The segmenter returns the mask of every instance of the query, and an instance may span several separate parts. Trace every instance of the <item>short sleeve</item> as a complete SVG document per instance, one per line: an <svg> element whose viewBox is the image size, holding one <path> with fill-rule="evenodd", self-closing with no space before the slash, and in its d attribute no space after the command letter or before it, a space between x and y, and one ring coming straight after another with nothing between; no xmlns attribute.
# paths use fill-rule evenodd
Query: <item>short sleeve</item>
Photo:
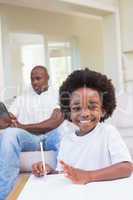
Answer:
<svg viewBox="0 0 133 200"><path fill-rule="evenodd" d="M58 90L54 88L55 89L51 88L49 90L50 98L53 99L53 103L52 101L53 105L53 108L60 108L59 103L59 91Z"/></svg>
<svg viewBox="0 0 133 200"><path fill-rule="evenodd" d="M132 160L129 152L127 147L122 138L120 135L120 133L113 127L111 127L111 129L108 139L108 146L111 159L112 164L115 164L120 162L127 161L132 162Z"/></svg>
<svg viewBox="0 0 133 200"><path fill-rule="evenodd" d="M59 152L57 158L57 162L56 171L62 171L63 169L60 163L60 159L61 161L64 157L64 144L65 146L64 141L64 137L61 142Z"/></svg>

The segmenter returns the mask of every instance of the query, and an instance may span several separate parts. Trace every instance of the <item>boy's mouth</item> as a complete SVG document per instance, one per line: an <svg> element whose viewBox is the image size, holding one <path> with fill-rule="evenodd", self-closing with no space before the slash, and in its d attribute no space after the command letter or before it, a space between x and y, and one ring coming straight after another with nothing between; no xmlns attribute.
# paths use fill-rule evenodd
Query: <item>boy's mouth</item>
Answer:
<svg viewBox="0 0 133 200"><path fill-rule="evenodd" d="M81 133L86 133L91 131L95 126L96 119L94 118L92 119L84 120L80 120L79 123L79 128Z"/></svg>
<svg viewBox="0 0 133 200"><path fill-rule="evenodd" d="M79 121L79 125L83 125L88 124L89 126L90 123L95 121L95 119L91 119L87 120L81 120Z"/></svg>

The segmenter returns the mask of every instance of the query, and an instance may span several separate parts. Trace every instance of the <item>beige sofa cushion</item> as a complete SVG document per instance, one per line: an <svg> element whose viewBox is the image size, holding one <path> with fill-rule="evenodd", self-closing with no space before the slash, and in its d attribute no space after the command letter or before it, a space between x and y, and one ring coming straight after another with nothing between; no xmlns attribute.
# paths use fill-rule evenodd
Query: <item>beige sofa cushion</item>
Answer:
<svg viewBox="0 0 133 200"><path fill-rule="evenodd" d="M116 110L115 110L111 119L111 123L117 127L126 128L132 127L133 129L133 94L129 93L124 93L120 95L117 98L117 105Z"/></svg>
<svg viewBox="0 0 133 200"><path fill-rule="evenodd" d="M41 155L40 151L35 151L33 152L22 152L20 156L20 167L21 165L20 170L22 172L31 172L32 166L32 164L37 163L35 162L41 161ZM45 152L45 157L46 163L50 164L50 167L51 165L54 169L56 166L56 153L53 151L45 151L44 154Z"/></svg>

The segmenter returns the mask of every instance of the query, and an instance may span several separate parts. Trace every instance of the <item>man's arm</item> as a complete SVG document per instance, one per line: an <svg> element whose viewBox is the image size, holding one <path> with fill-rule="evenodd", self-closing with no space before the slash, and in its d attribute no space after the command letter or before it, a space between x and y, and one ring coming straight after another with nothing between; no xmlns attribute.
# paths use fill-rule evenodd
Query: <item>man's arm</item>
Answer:
<svg viewBox="0 0 133 200"><path fill-rule="evenodd" d="M36 134L40 134L48 132L56 128L64 121L64 117L61 111L59 110L61 109L54 109L54 110L50 118L46 120L39 123L31 124L22 124L17 121L13 121L13 125L11 126L21 128L28 131Z"/></svg>

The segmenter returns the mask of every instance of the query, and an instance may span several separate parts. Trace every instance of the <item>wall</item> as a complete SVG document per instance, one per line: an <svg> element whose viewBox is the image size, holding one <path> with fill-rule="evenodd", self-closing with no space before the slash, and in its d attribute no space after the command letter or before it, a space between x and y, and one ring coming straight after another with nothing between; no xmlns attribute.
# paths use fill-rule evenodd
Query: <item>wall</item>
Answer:
<svg viewBox="0 0 133 200"><path fill-rule="evenodd" d="M133 1L129 0L120 0L120 11L121 27L122 39L123 51L128 51L132 50L133 52L133 25L132 21L133 15Z"/></svg>
<svg viewBox="0 0 133 200"><path fill-rule="evenodd" d="M125 86L127 90L133 93L133 24L132 20L133 16L133 1L129 0L120 0L120 11L121 29L122 48L123 58L123 64L124 74L125 82Z"/></svg>
<svg viewBox="0 0 133 200"><path fill-rule="evenodd" d="M16 7L14 6L10 6L0 5L0 11L1 15L6 17L5 23L8 28L8 32L16 32L37 33L42 34L54 39L68 39L74 36L75 36L80 39L79 40L79 44L81 59L81 66L94 66L94 69L101 71L103 70L103 54L102 27L102 22L99 18L99 20L91 18L83 18L75 16L71 16L55 13L30 9ZM14 81L15 79L17 77L14 77ZM15 70L15 65L14 68Z"/></svg>
<svg viewBox="0 0 133 200"><path fill-rule="evenodd" d="M96 2L100 2L102 4L115 6L118 5L118 1L116 0L99 0L101 1L97 0L93 0Z"/></svg>
<svg viewBox="0 0 133 200"><path fill-rule="evenodd" d="M1 17L0 19L0 81L1 79L0 84L0 98L2 101L2 97L3 85L4 79L3 74L3 70L2 65L3 67L3 62L2 55L3 57L2 52L2 32L1 27L2 29L1 22Z"/></svg>
<svg viewBox="0 0 133 200"><path fill-rule="evenodd" d="M60 1L65 1L66 2L78 4L83 5L88 5L86 4L91 5L102 7L106 8L104 7L106 7L110 8L108 7L116 7L114 8L118 7L118 2L120 1L116 0L62 0Z"/></svg>

